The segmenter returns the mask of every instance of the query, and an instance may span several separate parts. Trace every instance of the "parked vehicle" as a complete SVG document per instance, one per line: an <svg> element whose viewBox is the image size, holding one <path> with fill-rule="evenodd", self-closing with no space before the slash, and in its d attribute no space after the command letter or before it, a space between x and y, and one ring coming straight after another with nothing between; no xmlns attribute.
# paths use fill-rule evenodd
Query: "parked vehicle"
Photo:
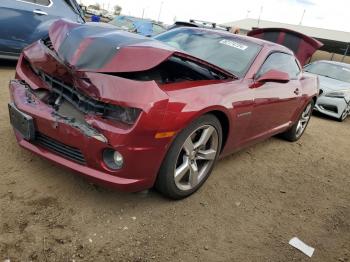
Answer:
<svg viewBox="0 0 350 262"><path fill-rule="evenodd" d="M304 67L304 71L319 77L320 85L320 94L318 98L314 109L319 112L337 119L340 121L344 121L350 113L350 64L343 63L339 62L322 60L323 61L317 61L307 65Z"/></svg>
<svg viewBox="0 0 350 262"><path fill-rule="evenodd" d="M101 16L102 14L102 10L100 10L97 6L93 5L89 5L87 8L87 14Z"/></svg>
<svg viewBox="0 0 350 262"><path fill-rule="evenodd" d="M163 32L166 31L165 27L151 20L146 19L142 19L129 16L116 16L113 20L108 23L115 26L119 29L127 31L137 33L141 35L151 37L149 36L154 36Z"/></svg>
<svg viewBox="0 0 350 262"><path fill-rule="evenodd" d="M15 79L10 84L11 101L9 105L10 117L19 145L43 157L80 173L93 181L125 191L140 191L154 186L166 196L176 199L187 197L201 187L211 173L218 158L279 133L289 141L297 141L306 129L318 91L317 77L304 75L292 51L280 45L254 38L236 35L222 31L194 28L178 28L162 34L153 39L99 25L82 25L61 20L54 23L49 30L49 38L38 41L25 49L19 60Z"/></svg>
<svg viewBox="0 0 350 262"><path fill-rule="evenodd" d="M86 12L87 14L100 16L101 15L100 11L95 9L89 8L87 8Z"/></svg>
<svg viewBox="0 0 350 262"><path fill-rule="evenodd" d="M212 29L218 30L229 31L230 29L230 27L225 26L217 24L217 23L199 20L191 19L190 20L189 22L183 21L177 21L172 25L168 27L168 30L170 30L181 27L194 27Z"/></svg>
<svg viewBox="0 0 350 262"><path fill-rule="evenodd" d="M39 39L43 38L47 35L49 26L51 25L53 21L59 18L66 18L76 22L84 22L80 7L75 0L0 0L0 58L5 59L18 59L19 56L23 48Z"/></svg>
<svg viewBox="0 0 350 262"><path fill-rule="evenodd" d="M104 13L101 15L105 18L109 18L107 19L113 20L115 16L112 12L108 12L108 11Z"/></svg>

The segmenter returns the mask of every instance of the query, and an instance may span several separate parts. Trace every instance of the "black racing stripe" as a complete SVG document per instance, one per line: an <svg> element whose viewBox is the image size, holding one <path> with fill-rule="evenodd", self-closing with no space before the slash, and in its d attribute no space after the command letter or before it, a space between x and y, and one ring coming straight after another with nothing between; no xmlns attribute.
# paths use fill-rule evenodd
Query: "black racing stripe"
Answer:
<svg viewBox="0 0 350 262"><path fill-rule="evenodd" d="M78 68L93 69L97 69L102 67L108 63L116 54L120 48L124 46L136 44L142 42L149 41L148 39L136 38L129 34L124 35L117 31L117 33L95 38L92 43L88 46L78 60L76 65Z"/></svg>
<svg viewBox="0 0 350 262"><path fill-rule="evenodd" d="M71 60L76 51L84 40L89 39L93 39L92 41L80 55L77 62L74 66L78 69L94 70L102 67L108 63L116 54L121 47L149 41L154 41L152 39L110 28L105 28L98 26L84 25L70 31L68 35L61 45L58 52L61 58L66 62L70 63Z"/></svg>
<svg viewBox="0 0 350 262"><path fill-rule="evenodd" d="M87 31L86 26L81 26L71 30L67 35L63 42L61 44L59 48L58 53L63 60L67 62L69 62L72 58L74 54L79 47L82 41L90 36L103 32L103 28L98 28L91 26Z"/></svg>
<svg viewBox="0 0 350 262"><path fill-rule="evenodd" d="M106 40L99 38L94 40L93 40L80 56L75 66L78 68L91 69L97 69L102 67L112 59L118 51L116 46Z"/></svg>
<svg viewBox="0 0 350 262"><path fill-rule="evenodd" d="M285 36L284 42L282 44L287 47L289 48L296 54L298 53L299 47L301 41L301 37L297 35L289 33L286 33Z"/></svg>
<svg viewBox="0 0 350 262"><path fill-rule="evenodd" d="M271 42L277 43L280 32L275 32L271 31L273 32L266 31L268 32L264 32L263 35L263 39Z"/></svg>

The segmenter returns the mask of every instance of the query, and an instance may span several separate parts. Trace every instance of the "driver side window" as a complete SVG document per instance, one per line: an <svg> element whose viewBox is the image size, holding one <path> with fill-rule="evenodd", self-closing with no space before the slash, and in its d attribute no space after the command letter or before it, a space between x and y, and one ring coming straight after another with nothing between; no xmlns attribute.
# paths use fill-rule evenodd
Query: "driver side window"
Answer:
<svg viewBox="0 0 350 262"><path fill-rule="evenodd" d="M275 52L268 56L268 57L260 69L257 75L260 77L261 76L267 72L271 70L278 70L289 74L290 79L297 79L297 78L301 71L296 61L295 60L294 56L288 54L277 52Z"/></svg>

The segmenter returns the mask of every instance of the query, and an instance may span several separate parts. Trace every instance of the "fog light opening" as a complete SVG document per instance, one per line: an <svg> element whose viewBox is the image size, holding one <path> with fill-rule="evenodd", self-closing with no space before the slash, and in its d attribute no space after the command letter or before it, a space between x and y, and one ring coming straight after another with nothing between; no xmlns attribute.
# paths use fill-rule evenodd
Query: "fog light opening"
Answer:
<svg viewBox="0 0 350 262"><path fill-rule="evenodd" d="M117 151L112 149L105 149L103 152L103 160L105 164L106 164L108 168L115 170L121 169L123 167L124 161L123 157L120 152Z"/></svg>

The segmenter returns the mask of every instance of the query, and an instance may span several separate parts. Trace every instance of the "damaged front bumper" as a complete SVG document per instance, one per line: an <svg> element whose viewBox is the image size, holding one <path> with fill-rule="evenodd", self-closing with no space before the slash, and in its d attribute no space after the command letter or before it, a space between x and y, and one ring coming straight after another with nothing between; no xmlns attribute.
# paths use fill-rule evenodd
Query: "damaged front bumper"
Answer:
<svg viewBox="0 0 350 262"><path fill-rule="evenodd" d="M147 137L147 134L143 133L145 139L143 143L137 143L140 139L139 135L135 134L134 129L127 130L117 126L113 126L101 120L95 119L90 120L93 125L86 127L82 127L58 115L53 108L42 101L32 93L26 83L20 80L14 80L10 82L10 90L12 106L21 112L33 119L35 131L33 137L27 137L15 128L15 134L19 145L43 157L77 172L85 176L94 182L124 191L134 192L147 189L153 186L158 170L167 148L169 140L163 140ZM116 150L122 154L124 158L124 166L119 170L111 170L105 163L103 159L103 152L107 149L111 149ZM105 137L106 141L98 138ZM92 127L97 125L99 128Z"/></svg>
<svg viewBox="0 0 350 262"><path fill-rule="evenodd" d="M350 103L349 99L344 98L328 97L324 95L320 95L322 96L319 96L315 105L314 110L331 117L339 119L348 106L349 102Z"/></svg>

